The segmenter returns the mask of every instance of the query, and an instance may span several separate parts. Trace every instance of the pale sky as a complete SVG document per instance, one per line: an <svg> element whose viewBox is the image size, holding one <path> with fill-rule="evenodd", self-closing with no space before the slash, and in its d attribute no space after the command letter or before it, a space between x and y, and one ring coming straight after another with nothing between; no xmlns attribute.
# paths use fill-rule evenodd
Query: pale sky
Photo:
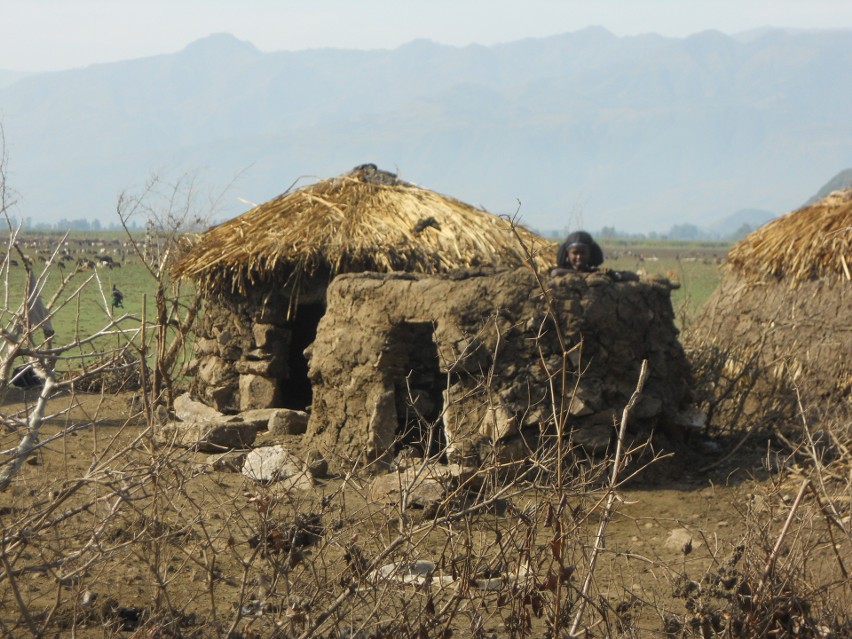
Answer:
<svg viewBox="0 0 852 639"><path fill-rule="evenodd" d="M711 28L730 34L766 26L805 29L852 28L852 0L0 0L0 69L19 71L65 70L95 63L119 61L178 51L191 42L217 32L228 32L266 52L328 47L364 49L391 49L420 37L456 47L474 43L485 45L576 31L591 25L602 26L619 36L653 32L679 38Z"/></svg>

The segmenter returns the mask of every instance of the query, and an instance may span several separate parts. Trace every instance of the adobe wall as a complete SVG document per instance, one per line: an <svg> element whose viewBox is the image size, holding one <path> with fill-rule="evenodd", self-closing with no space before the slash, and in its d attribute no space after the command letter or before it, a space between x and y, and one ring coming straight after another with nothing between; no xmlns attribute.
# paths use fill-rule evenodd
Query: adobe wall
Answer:
<svg viewBox="0 0 852 639"><path fill-rule="evenodd" d="M842 411L852 415L852 366L848 360L852 351L852 289L845 281L811 280L792 288L786 281L763 282L747 280L733 273L727 273L706 303L689 333L687 342L698 369L707 379L703 389L708 401L715 405L715 422L717 426L731 426L736 422L777 417L795 425L801 425L799 399L806 409L812 409L825 416L826 412Z"/></svg>
<svg viewBox="0 0 852 639"><path fill-rule="evenodd" d="M429 323L438 355L438 382L443 389L443 427L451 458L473 462L497 442L535 435L552 423L552 397L561 395L562 350L543 295L529 269L493 273L471 272L442 276L355 274L337 276L327 290L327 309L310 352L310 377L313 384L313 404L307 439L341 469L356 461L367 462L393 452L398 426L400 380L411 357L411 334L405 327ZM567 395L578 385L571 411L571 426L610 429L634 390L643 358L649 359L650 375L635 415L638 421L664 422L684 407L689 389L689 369L677 335L668 281L615 281L605 274L577 274L544 280L552 292L554 308L570 352Z"/></svg>
<svg viewBox="0 0 852 639"><path fill-rule="evenodd" d="M257 408L282 407L281 391L290 374L288 361L295 322L287 320L291 291L280 283L272 285L256 285L245 295L229 292L221 292L207 298L199 325L191 370L194 376L190 391L194 397L224 413L232 413ZM314 281L298 299L302 305L324 304L325 281Z"/></svg>

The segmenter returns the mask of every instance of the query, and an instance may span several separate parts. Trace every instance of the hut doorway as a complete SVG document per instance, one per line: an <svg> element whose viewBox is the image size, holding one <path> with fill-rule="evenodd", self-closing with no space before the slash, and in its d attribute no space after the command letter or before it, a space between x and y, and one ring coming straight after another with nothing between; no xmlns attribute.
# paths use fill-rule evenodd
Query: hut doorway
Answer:
<svg viewBox="0 0 852 639"><path fill-rule="evenodd" d="M425 322L403 322L394 328L390 336L391 346L390 350L396 402L398 450L409 446L419 453L430 456L440 455L446 446L446 438L441 420L443 409L443 394L446 384L445 377L440 368L437 346L435 342L433 324Z"/></svg>
<svg viewBox="0 0 852 639"><path fill-rule="evenodd" d="M325 306L319 303L299 305L294 320L291 324L291 337L287 360L287 374L280 384L281 407L298 410L304 410L312 404L312 389L308 374L308 362L304 354L305 349L313 343L316 338L318 324L325 312Z"/></svg>

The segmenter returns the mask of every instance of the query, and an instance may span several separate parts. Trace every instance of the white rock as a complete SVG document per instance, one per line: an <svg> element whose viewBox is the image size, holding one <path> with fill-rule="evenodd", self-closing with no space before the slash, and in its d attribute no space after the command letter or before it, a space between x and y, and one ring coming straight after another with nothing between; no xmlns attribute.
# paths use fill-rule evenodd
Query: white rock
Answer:
<svg viewBox="0 0 852 639"><path fill-rule="evenodd" d="M689 429L699 431L705 430L707 423L707 413L696 407L692 406L681 411L676 415L674 420L676 424Z"/></svg>
<svg viewBox="0 0 852 639"><path fill-rule="evenodd" d="M421 472L416 469L407 469L400 472L394 472L374 478L370 485L369 494L371 499L377 502L397 504L401 501L403 492L407 493L407 504L425 507L442 502L448 493L450 475L440 478L425 471Z"/></svg>
<svg viewBox="0 0 852 639"><path fill-rule="evenodd" d="M302 472L302 464L283 445L263 447L254 449L247 454L242 470L244 476L255 481L264 482L272 482L279 481L298 474Z"/></svg>
<svg viewBox="0 0 852 639"><path fill-rule="evenodd" d="M187 422L192 421L201 421L211 419L217 419L223 417L223 414L214 408L200 402L192 399L189 394L183 394L174 399L174 409L175 415L179 420Z"/></svg>
<svg viewBox="0 0 852 639"><path fill-rule="evenodd" d="M281 409L271 408L263 408L261 409L252 409L239 413L239 416L243 422L254 424L262 429L267 429L272 418Z"/></svg>
<svg viewBox="0 0 852 639"><path fill-rule="evenodd" d="M692 549L696 549L702 545L702 542L694 539L692 533L684 528L677 528L670 531L665 542L666 547L670 549L682 552L684 547L689 543L691 543Z"/></svg>
<svg viewBox="0 0 852 639"><path fill-rule="evenodd" d="M313 490L317 483L309 472L305 471L301 471L297 473L286 477L274 483L270 489L271 494L276 495L284 493L300 492L305 492Z"/></svg>
<svg viewBox="0 0 852 639"><path fill-rule="evenodd" d="M391 580L403 583L416 583L421 584L431 580L436 568L434 562L423 560L409 562L398 562L387 564L377 569L370 573L369 578L373 580Z"/></svg>

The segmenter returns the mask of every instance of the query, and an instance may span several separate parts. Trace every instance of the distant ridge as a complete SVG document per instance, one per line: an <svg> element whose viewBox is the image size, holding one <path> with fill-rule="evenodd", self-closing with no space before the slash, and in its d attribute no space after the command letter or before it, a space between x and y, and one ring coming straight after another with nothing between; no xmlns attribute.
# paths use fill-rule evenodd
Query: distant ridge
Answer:
<svg viewBox="0 0 852 639"><path fill-rule="evenodd" d="M770 30L747 43L713 30L680 39L651 34L621 38L599 27L550 37L485 46L452 47L421 40L390 50L322 50L265 52L229 34L213 34L175 53L24 77L0 90L0 110L9 158L9 183L20 195L17 216L45 222L84 217L112 221L118 194L142 186L153 173L168 178L194 172L213 192L231 185L215 217L232 217L247 210L244 201L268 202L304 176L322 180L368 161L398 172L401 178L499 214L517 215L532 228L613 227L618 231L647 232L682 224L699 226L745 207L788 212L839 166L852 166L852 83L839 81L852 67L852 32Z"/></svg>
<svg viewBox="0 0 852 639"><path fill-rule="evenodd" d="M17 71L0 69L0 90L12 84L18 80L32 74L27 72L21 72Z"/></svg>
<svg viewBox="0 0 852 639"><path fill-rule="evenodd" d="M830 193L834 191L852 187L852 168L848 168L838 173L813 195L804 205L810 205L822 199Z"/></svg>
<svg viewBox="0 0 852 639"><path fill-rule="evenodd" d="M719 237L729 237L739 233L746 226L751 230L755 229L775 218L777 214L761 209L740 209L732 214L714 222L707 227L708 232Z"/></svg>
<svg viewBox="0 0 852 639"><path fill-rule="evenodd" d="M223 59L241 54L263 55L252 43L240 39L229 33L216 33L190 43L176 55L185 56L215 56Z"/></svg>

